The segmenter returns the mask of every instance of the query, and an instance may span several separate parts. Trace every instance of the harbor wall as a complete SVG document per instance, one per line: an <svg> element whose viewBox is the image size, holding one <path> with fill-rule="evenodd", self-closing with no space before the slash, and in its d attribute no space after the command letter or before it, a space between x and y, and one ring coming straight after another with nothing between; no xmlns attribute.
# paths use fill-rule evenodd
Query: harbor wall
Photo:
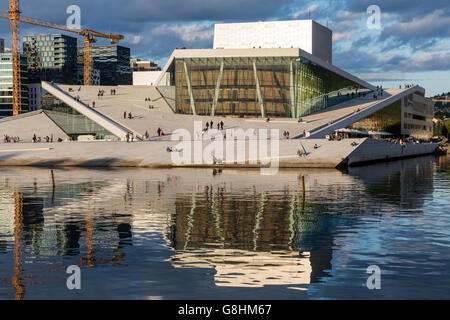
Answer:
<svg viewBox="0 0 450 320"><path fill-rule="evenodd" d="M233 168L259 168L263 167L282 168L333 168L375 161L382 161L433 153L438 144L408 144L404 146L388 142L363 138L365 139L347 139L339 141L329 141L325 139L290 139L273 141L269 140L246 140L240 145L235 141L233 148L234 158L227 158L229 145L224 140L222 154L209 161L205 155L211 152L211 141L186 141L185 145L181 147L178 141L115 142L97 141L75 142L45 143L0 143L0 166L25 166L58 167L72 166L79 167L168 167ZM184 162L174 162L174 156L182 157L185 152L189 155ZM167 147L177 147L176 153L166 151ZM301 157L297 154L299 150L305 151L306 155ZM261 153L261 145L265 145L266 150ZM198 153L202 154L199 161Z"/></svg>

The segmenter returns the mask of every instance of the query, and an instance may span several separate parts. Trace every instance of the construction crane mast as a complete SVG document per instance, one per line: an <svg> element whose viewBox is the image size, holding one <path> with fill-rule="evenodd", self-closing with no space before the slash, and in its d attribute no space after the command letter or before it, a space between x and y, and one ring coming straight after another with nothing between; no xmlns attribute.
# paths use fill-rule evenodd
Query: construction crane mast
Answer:
<svg viewBox="0 0 450 320"><path fill-rule="evenodd" d="M21 60L20 51L20 32L19 27L20 19L19 0L9 0L9 16L11 27L11 39L12 57L13 79L13 115L17 115L21 113L21 79L20 58Z"/></svg>
<svg viewBox="0 0 450 320"><path fill-rule="evenodd" d="M117 34L106 34L89 29L84 28L82 29L70 28L65 25L53 23L46 21L22 16L19 7L19 0L9 0L9 11L6 13L0 14L0 18L2 18L10 20L11 26L11 40L13 63L13 115L17 115L21 113L21 88L20 65L20 33L19 24L20 22L59 30L77 34L84 37L84 55L83 59L84 63L84 85L89 86L91 85L91 76L93 65L91 54L91 44L96 42L97 37L109 39L114 44L124 39L123 35Z"/></svg>

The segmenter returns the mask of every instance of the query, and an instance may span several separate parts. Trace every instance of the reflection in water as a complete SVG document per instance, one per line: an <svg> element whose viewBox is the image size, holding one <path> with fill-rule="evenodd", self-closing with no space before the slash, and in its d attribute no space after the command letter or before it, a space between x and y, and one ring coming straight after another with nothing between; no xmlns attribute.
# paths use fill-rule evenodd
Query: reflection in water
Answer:
<svg viewBox="0 0 450 320"><path fill-rule="evenodd" d="M23 220L24 222L23 213L23 194L16 191L14 195L15 202L14 223L14 275L12 279L12 283L16 291L15 296L15 300L22 300L25 294L25 288L23 282L23 263L22 259L23 249L23 235L24 227Z"/></svg>
<svg viewBox="0 0 450 320"><path fill-rule="evenodd" d="M119 287L126 288L134 281L141 283L138 290L156 290L145 283L160 283L159 287L169 298L171 292L186 292L185 297L193 297L188 293L192 286L178 282L176 288L161 289L170 279L169 272L203 272L202 280L212 279L215 288L264 288L281 286L308 291L312 285L322 285L334 279L341 259L350 257L348 242L356 232L360 235L358 241L372 242L367 235L379 229L379 223L373 217L403 213L424 218L427 199L433 197L437 170L447 170L447 159L438 168L434 158L419 158L350 169L345 173L319 170L283 171L269 179L259 175L259 171L241 171L225 170L219 173L208 170L55 170L56 188L52 189L48 170L0 170L0 266L0 283L11 283L10 289L0 289L0 298L23 298L42 297L35 291L27 289L40 286L52 288L56 294L65 294L56 284L66 277L65 268L71 264L78 264L83 270L108 269L115 267L129 271L128 276L114 273L114 280ZM168 276L152 276L155 261L168 263L163 267ZM145 293L122 293L115 290L111 298L146 297ZM94 288L105 286L108 279L94 280ZM302 191L302 176L305 176L306 196ZM157 250L161 256L153 256L145 250ZM153 292L147 296L165 296Z"/></svg>
<svg viewBox="0 0 450 320"><path fill-rule="evenodd" d="M310 262L310 254L305 252L300 255L296 252L283 251L265 252L253 252L245 250L233 249L216 249L203 252L180 252L175 254L172 259L174 266L182 268L215 268L216 272L214 279L216 286L247 287L262 287L268 285L299 285L311 283L312 266Z"/></svg>
<svg viewBox="0 0 450 320"><path fill-rule="evenodd" d="M252 194L244 201L235 194L226 192L223 187L212 188L206 185L202 191L185 198L178 198L175 202L174 222L168 236L174 249L183 251L174 255L172 260L175 266L196 268L202 266L216 269L215 284L223 286L261 286L273 284L306 284L318 282L320 278L327 276L331 266L333 240L331 236L322 236L320 242L314 241L312 237L334 227L338 222L338 217L310 213L327 212L324 206L308 202L306 209L301 195L286 188L279 194L269 196L264 192L257 193L254 185ZM195 250L190 252L185 250Z"/></svg>

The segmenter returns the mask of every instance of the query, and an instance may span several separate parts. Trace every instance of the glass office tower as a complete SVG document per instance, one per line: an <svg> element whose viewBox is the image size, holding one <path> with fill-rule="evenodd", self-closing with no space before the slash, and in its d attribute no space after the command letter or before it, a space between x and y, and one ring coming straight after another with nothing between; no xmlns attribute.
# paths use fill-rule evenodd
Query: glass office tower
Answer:
<svg viewBox="0 0 450 320"><path fill-rule="evenodd" d="M132 85L132 76L130 64L130 48L116 45L104 45L100 46L91 46L91 55L93 62L93 68L99 70L100 74L100 84L112 86L121 85ZM78 64L83 67L84 64L84 48L80 47L78 50Z"/></svg>
<svg viewBox="0 0 450 320"><path fill-rule="evenodd" d="M12 53L0 53L0 118L12 116L13 114L13 80L12 57ZM26 57L22 56L21 59L21 84L22 82L21 91L21 109L22 113L29 112L28 93L28 88L27 61Z"/></svg>

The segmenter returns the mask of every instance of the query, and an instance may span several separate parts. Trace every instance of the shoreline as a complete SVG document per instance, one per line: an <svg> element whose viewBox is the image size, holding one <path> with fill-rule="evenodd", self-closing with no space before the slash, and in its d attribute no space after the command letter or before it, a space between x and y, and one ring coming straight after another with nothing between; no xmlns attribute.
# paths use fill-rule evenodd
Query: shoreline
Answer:
<svg viewBox="0 0 450 320"><path fill-rule="evenodd" d="M234 156L239 151L243 152L240 158L229 160L224 158L215 163L196 159L196 146L188 153L192 160L181 163L174 163L171 152L165 151L169 145L179 143L179 141L121 142L109 142L105 141L87 142L29 143L9 143L0 145L0 166L65 167L105 167L172 168L271 168L343 168L351 166L359 166L372 163L390 161L433 154L439 143L406 144L402 145L382 140L364 138L362 139L346 139L339 141L329 141L325 139L317 139L305 140L301 139L279 140L275 141L279 151L274 155L267 153L265 157L256 157L249 154L253 147L265 143L272 147L272 140L244 141L235 148L236 143L231 144ZM211 141L194 141L194 144L199 143L202 156ZM307 156L298 156L297 152L301 148L307 151ZM222 155L227 154L227 143L223 143ZM181 151L175 155L180 156L185 153ZM314 145L319 145L319 149L314 149Z"/></svg>

